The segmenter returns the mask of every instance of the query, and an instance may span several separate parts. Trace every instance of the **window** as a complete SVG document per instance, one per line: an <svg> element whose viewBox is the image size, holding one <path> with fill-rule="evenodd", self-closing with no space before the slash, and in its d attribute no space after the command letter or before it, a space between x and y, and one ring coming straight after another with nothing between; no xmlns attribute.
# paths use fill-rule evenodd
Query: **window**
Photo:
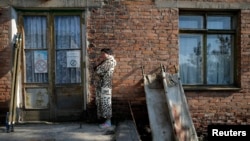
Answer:
<svg viewBox="0 0 250 141"><path fill-rule="evenodd" d="M49 83L49 64L54 64L50 58L49 52L55 52L55 60L56 84L64 84L81 83L81 69L80 64L82 47L81 46L81 41L80 16L76 15L58 15L54 16L54 24L53 22L54 30L54 38L53 38L55 45L52 50L49 46L49 42L50 36L48 33L48 19L46 15L42 16L36 15L28 15L23 18L24 23L25 43L24 51L25 55L25 71L26 69L25 78L25 83Z"/></svg>
<svg viewBox="0 0 250 141"><path fill-rule="evenodd" d="M181 80L184 85L225 85L229 86L234 84L235 80L234 79L235 67L234 69L235 45L236 29L235 20L235 16L231 14L227 13L223 13L219 14L217 13L205 12L197 14L199 12L193 13L187 13L181 12L179 18L179 58L180 76Z"/></svg>
<svg viewBox="0 0 250 141"><path fill-rule="evenodd" d="M55 24L55 35L56 57L56 83L58 84L71 83L79 83L81 82L81 78L80 57L81 52L80 27L80 17L78 16L56 16L54 20Z"/></svg>
<svg viewBox="0 0 250 141"><path fill-rule="evenodd" d="M48 83L48 62L47 64L48 59L47 34L47 21L46 16L24 16L25 46L25 58L26 62L25 66L26 72L26 82L29 83Z"/></svg>

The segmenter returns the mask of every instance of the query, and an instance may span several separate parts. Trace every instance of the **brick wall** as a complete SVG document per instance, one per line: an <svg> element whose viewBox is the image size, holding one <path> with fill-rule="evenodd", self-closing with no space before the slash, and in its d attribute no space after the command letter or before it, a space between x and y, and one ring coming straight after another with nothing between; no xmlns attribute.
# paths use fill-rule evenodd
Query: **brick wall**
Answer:
<svg viewBox="0 0 250 141"><path fill-rule="evenodd" d="M101 48L106 47L111 47L114 51L115 57L118 62L114 75L113 86L113 96L114 118L131 118L130 114L129 103L131 103L135 118L139 121L147 120L147 113L146 102L142 79L143 79L141 67L143 65L145 69L145 74L160 73L159 67L160 63L166 66L168 71L174 72L174 66L178 67L178 8L157 8L153 0L119 0L121 1L108 0L102 8L91 8L87 21L88 36L87 39L89 43L88 49L90 74L89 78L90 86L90 101L89 108L94 107L94 81L93 66L95 66L96 57L98 56ZM250 56L250 51L249 47L250 43L250 10L242 10L240 14L239 23L239 38L237 46L239 75L238 75L242 90L238 91L185 91L187 97L190 110L196 128L198 132L205 132L207 124L213 123L238 124L243 124L250 123L250 96L249 91L250 85ZM10 97L11 76L10 72L11 68L11 57L10 36L10 13L9 9L2 8L0 11L0 76L0 112L4 108L8 108L8 101Z"/></svg>
<svg viewBox="0 0 250 141"><path fill-rule="evenodd" d="M10 31L10 12L8 8L1 8L0 11L0 67L1 65L0 74L0 112L1 110L0 116L1 114L0 119L1 122L5 120L1 119L3 118L3 113L5 116L8 106L8 102L10 98L11 80L11 72L10 74L11 66L11 58L10 53L11 55L11 49L9 43L10 43L10 39L9 35Z"/></svg>
<svg viewBox="0 0 250 141"><path fill-rule="evenodd" d="M191 112L195 125L199 132L205 132L208 124L250 124L250 113L249 115L250 109L250 79L249 81L250 75L250 44L250 19L248 15L250 14L250 10L242 10L239 16L239 31L237 49L237 53L238 73L239 83L241 86L241 90L237 91L206 91L186 92L187 97Z"/></svg>
<svg viewBox="0 0 250 141"><path fill-rule="evenodd" d="M98 55L102 47L109 47L113 49L118 64L115 70L113 82L113 104L115 116L129 116L130 114L128 102L131 102L132 109L137 112L135 116L141 119L147 117L146 108L146 104L142 78L143 78L142 73L141 66L145 66L145 73L160 72L159 67L161 62L169 68L167 69L174 69L174 65L178 65L178 40L177 36L178 30L178 9L159 9L155 8L154 3L150 0L145 1L135 1L111 2L100 9L91 9L88 26L89 33L88 33L90 64L90 71L95 64L95 59ZM92 83L94 78L90 78Z"/></svg>
<svg viewBox="0 0 250 141"><path fill-rule="evenodd" d="M129 1L109 2L101 8L95 9L91 9L90 15L88 21L88 36L89 46L88 51L90 59L90 73L95 63L95 58L98 56L100 48L109 47L113 49L118 63L114 74L113 101L114 110L115 110L114 116L130 115L127 101L131 102L135 116L139 121L147 118L147 113L145 95L143 87L141 65L144 65L146 74L156 73L160 71L159 68L160 63L167 66L167 71L174 72L174 66L178 67L178 9L172 8L156 8L154 4L151 0L146 0ZM207 125L212 123L231 124L243 124L250 123L249 116L250 107L249 82L249 63L250 59L249 55L250 29L250 19L248 15L250 11L246 10L241 12L239 23L241 24L237 51L239 73L239 82L243 90L237 91L185 91L193 120L198 133L205 132ZM93 84L91 85L92 100L94 100ZM95 81L91 72L90 78L90 82Z"/></svg>

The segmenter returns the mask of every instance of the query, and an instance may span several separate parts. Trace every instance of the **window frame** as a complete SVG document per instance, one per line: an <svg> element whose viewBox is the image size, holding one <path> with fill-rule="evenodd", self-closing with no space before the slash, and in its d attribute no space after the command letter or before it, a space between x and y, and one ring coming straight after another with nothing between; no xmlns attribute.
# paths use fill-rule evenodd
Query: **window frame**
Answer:
<svg viewBox="0 0 250 141"><path fill-rule="evenodd" d="M208 11L198 11L180 10L179 12L179 16L203 16L203 28L201 29L190 29L186 28L182 29L179 26L179 35L184 34L202 34L203 36L203 47L204 49L202 53L203 58L204 58L202 66L203 68L202 72L203 74L202 76L204 80L203 84L183 84L184 89L187 90L238 90L240 89L238 74L238 62L237 57L238 55L237 44L239 36L238 35L238 29L237 25L238 21L238 15L237 11L228 12ZM234 37L234 41L232 49L233 61L233 83L228 85L223 85L219 84L215 85L211 85L207 84L207 66L206 68L207 56L206 52L207 46L207 36L213 34L226 34L233 35ZM232 18L231 29L225 29L221 30L215 29L207 29L207 16L231 16ZM180 18L179 21L180 23Z"/></svg>

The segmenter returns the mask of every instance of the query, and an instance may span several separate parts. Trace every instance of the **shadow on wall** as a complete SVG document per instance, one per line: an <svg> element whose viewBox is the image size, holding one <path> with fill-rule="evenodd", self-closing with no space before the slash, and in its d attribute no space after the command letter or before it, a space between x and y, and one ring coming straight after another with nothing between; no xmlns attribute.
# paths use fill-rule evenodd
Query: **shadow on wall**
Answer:
<svg viewBox="0 0 250 141"><path fill-rule="evenodd" d="M3 79L6 75L7 79L11 79L8 74L9 71L10 73L12 61L11 48L9 42L9 29L11 18L10 19L9 9L7 8L0 8L0 31L1 29L0 36L0 64L1 68L0 73L0 79Z"/></svg>
<svg viewBox="0 0 250 141"><path fill-rule="evenodd" d="M5 122L5 118L6 114L8 111L8 109L10 97L11 81L11 64L10 51L9 47L2 45L4 43L0 42L0 62L1 69L0 70L0 83L1 81L0 87L4 88L0 93L1 93L0 106L0 123L4 123ZM0 34L0 39L1 37L1 32Z"/></svg>
<svg viewBox="0 0 250 141"><path fill-rule="evenodd" d="M0 74L0 87L3 88L1 92L2 97L0 100L0 121L1 123L5 121L6 112L8 111L8 107L9 101L10 95L9 97L11 86L11 78L12 58L12 47L10 43L10 23L11 19L10 12L10 8L0 7L0 40L0 67L1 65Z"/></svg>
<svg viewBox="0 0 250 141"><path fill-rule="evenodd" d="M0 81L2 78L4 82L3 84L8 84L10 83L5 83L6 79L7 79L8 82L10 78L11 80L10 73L11 69L12 59L10 55L11 53L10 48L7 47L3 45L4 46L0 46L1 50L0 48L0 64L1 68L0 73ZM0 36L1 38L1 34L0 32ZM1 45L2 45L1 41L0 44Z"/></svg>
<svg viewBox="0 0 250 141"><path fill-rule="evenodd" d="M115 83L114 82L113 87L116 87L121 84L131 76L135 74L136 73L137 75L137 71L141 71L139 67L137 68L135 68L122 77Z"/></svg>
<svg viewBox="0 0 250 141"><path fill-rule="evenodd" d="M137 76L141 76L140 82L139 80L138 83L137 83L133 85L137 85L136 86L141 84L143 80L143 76L142 72L143 74L142 70L143 71L141 66L139 67L137 67L132 70L125 75L118 79L117 82L116 81L113 85L113 87L116 87L120 85L121 83L122 85L124 81L128 80L129 77L133 75ZM149 73L149 74L156 73L160 72L160 68L158 67L154 67Z"/></svg>

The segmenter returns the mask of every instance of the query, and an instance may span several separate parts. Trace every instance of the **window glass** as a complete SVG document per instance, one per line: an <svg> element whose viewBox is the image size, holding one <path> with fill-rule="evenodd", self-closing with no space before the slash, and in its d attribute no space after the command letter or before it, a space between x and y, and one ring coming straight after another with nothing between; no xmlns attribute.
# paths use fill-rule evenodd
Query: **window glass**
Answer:
<svg viewBox="0 0 250 141"><path fill-rule="evenodd" d="M80 40L81 35L80 34L80 17L78 16L56 16L55 19L55 35L56 57L56 83L58 84L71 83L81 83L81 77L80 60L81 56L80 49L81 49Z"/></svg>
<svg viewBox="0 0 250 141"><path fill-rule="evenodd" d="M231 17L229 16L208 16L207 19L207 28L210 29L225 29L223 30L231 29Z"/></svg>
<svg viewBox="0 0 250 141"><path fill-rule="evenodd" d="M179 33L180 31L179 42L179 63L180 77L183 84L188 85L230 85L234 84L234 74L235 70L234 53L235 44L234 40L236 32L233 27L237 25L232 26L232 23L237 23L232 19L233 15L222 15L223 13L219 15L212 15L211 17L211 12L202 12L198 15L190 13L184 13L190 15L180 15L180 26ZM206 23L204 28L202 27L204 22ZM216 29L214 30L203 30L205 29Z"/></svg>
<svg viewBox="0 0 250 141"><path fill-rule="evenodd" d="M202 39L202 35L196 34L181 34L180 37L180 52L179 57L180 63L180 73L181 79L183 84L190 84L188 83L197 84L201 84L203 80L202 79L202 55L202 46L201 46L203 43Z"/></svg>
<svg viewBox="0 0 250 141"><path fill-rule="evenodd" d="M26 82L31 83L44 83L48 82L48 64L47 66L48 55L46 43L47 41L46 28L47 30L46 17L44 16L25 16L24 19L24 26L25 46L25 57L26 67L25 65L26 73Z"/></svg>
<svg viewBox="0 0 250 141"><path fill-rule="evenodd" d="M59 49L71 49L75 48L79 49L80 47L80 24L80 20L79 16L56 16L55 19L55 34L56 48Z"/></svg>
<svg viewBox="0 0 250 141"><path fill-rule="evenodd" d="M202 29L203 27L203 17L201 16L180 16L179 19L179 27L181 28L185 28L198 29Z"/></svg>
<svg viewBox="0 0 250 141"><path fill-rule="evenodd" d="M208 35L207 42L207 83L210 84L232 84L232 78L231 80L233 73L233 66L232 59L233 57L231 52L233 40L232 42L232 36L230 35L225 35L215 34L213 35Z"/></svg>

